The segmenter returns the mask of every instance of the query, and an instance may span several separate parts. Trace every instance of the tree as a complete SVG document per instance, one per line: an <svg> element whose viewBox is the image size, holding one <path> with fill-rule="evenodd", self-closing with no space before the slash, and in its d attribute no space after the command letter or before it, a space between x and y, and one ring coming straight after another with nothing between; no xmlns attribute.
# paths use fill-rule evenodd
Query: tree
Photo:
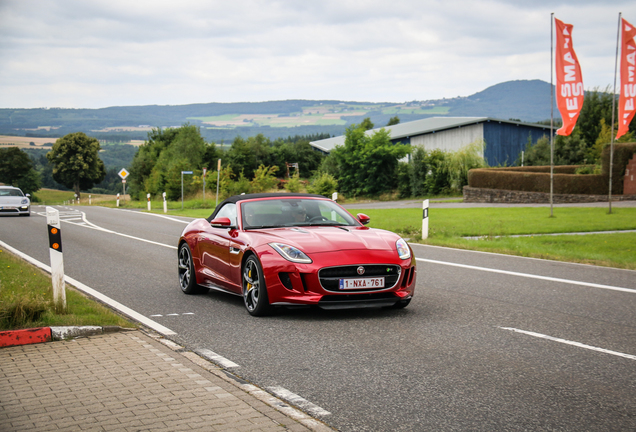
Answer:
<svg viewBox="0 0 636 432"><path fill-rule="evenodd" d="M601 92L597 87L591 91L586 92L583 105L577 123L576 128L580 130L581 138L585 143L586 147L590 149L594 146L602 128L601 123L601 119L605 119L605 124L611 125L612 115L612 94L608 88Z"/></svg>
<svg viewBox="0 0 636 432"><path fill-rule="evenodd" d="M66 135L55 142L51 151L47 153L47 158L53 166L53 178L58 182L73 190L80 198L80 191L92 188L94 184L101 182L106 175L106 170L103 162L99 157L100 144L97 139L89 137L81 132L77 132Z"/></svg>
<svg viewBox="0 0 636 432"><path fill-rule="evenodd" d="M358 126L360 128L361 128L366 131L366 130L370 130L374 128L374 124L371 121L369 117L368 117L364 119L363 120ZM356 125L351 125L354 126Z"/></svg>
<svg viewBox="0 0 636 432"><path fill-rule="evenodd" d="M362 194L369 195L375 195L390 191L396 186L398 161L410 152L410 146L391 143L389 133L383 128L371 135L367 135L363 126L353 125L346 130L344 146L337 146L331 153L337 168L337 180L342 192L346 194L358 195Z"/></svg>
<svg viewBox="0 0 636 432"><path fill-rule="evenodd" d="M387 126L389 126L396 125L400 123L400 120L398 116L397 115L393 117L392 117L387 124Z"/></svg>
<svg viewBox="0 0 636 432"><path fill-rule="evenodd" d="M0 149L0 182L20 188L26 194L31 194L40 189L40 178L38 172L34 169L34 165L30 157L23 151L16 147L12 147L5 149Z"/></svg>

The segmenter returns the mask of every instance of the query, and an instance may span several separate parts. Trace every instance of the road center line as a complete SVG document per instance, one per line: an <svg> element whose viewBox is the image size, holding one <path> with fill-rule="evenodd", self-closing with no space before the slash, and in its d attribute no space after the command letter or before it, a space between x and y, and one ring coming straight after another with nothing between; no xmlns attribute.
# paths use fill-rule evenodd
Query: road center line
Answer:
<svg viewBox="0 0 636 432"><path fill-rule="evenodd" d="M93 297L148 327L164 335L176 335L177 333L162 325L131 309L78 281L68 276L65 276L65 282L83 292ZM19 256L23 259L49 273L51 273L51 268L47 265L16 249L0 240L0 246Z"/></svg>
<svg viewBox="0 0 636 432"><path fill-rule="evenodd" d="M609 350L584 344L578 342L570 341L565 339L557 338L542 334L518 329L514 328L504 327L498 327L498 328L535 337L553 341L586 349L604 353L613 355L625 358L632 360L636 360L636 356L619 352Z"/></svg>
<svg viewBox="0 0 636 432"><path fill-rule="evenodd" d="M426 262L436 264L452 266L474 270L483 271L521 277L543 280L554 282L570 284L602 289L624 292L636 294L636 289L626 288L592 283L552 277L502 270L468 265L420 258L416 258L417 261Z"/></svg>

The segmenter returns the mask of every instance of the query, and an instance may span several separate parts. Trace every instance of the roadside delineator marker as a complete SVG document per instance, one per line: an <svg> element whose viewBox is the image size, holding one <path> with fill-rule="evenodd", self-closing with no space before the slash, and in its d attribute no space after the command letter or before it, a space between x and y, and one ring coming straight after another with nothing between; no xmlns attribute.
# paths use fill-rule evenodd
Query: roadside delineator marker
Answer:
<svg viewBox="0 0 636 432"><path fill-rule="evenodd" d="M151 197L150 193L147 193L147 207L148 211L151 211L151 204L150 195Z"/></svg>
<svg viewBox="0 0 636 432"><path fill-rule="evenodd" d="M163 205L164 213L167 213L167 205L166 196L166 192L164 192L162 193L163 201Z"/></svg>
<svg viewBox="0 0 636 432"><path fill-rule="evenodd" d="M62 248L61 229L59 214L58 210L52 207L47 206L46 209L51 269L53 292L54 302L56 307L66 311L66 299Z"/></svg>
<svg viewBox="0 0 636 432"><path fill-rule="evenodd" d="M423 209L422 230L422 239L427 239L428 237L429 225L428 213L429 209L429 201L428 199L423 201Z"/></svg>
<svg viewBox="0 0 636 432"><path fill-rule="evenodd" d="M119 207L120 194L118 192L117 195L116 206Z"/></svg>

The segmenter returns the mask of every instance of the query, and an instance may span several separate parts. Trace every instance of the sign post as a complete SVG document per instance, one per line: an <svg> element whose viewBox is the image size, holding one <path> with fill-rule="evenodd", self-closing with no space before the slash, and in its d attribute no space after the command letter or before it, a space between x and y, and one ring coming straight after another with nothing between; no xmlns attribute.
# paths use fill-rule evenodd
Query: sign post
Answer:
<svg viewBox="0 0 636 432"><path fill-rule="evenodd" d="M59 214L58 210L52 207L46 207L48 235L51 267L53 294L55 306L57 310L66 310L66 299L64 275L61 234Z"/></svg>
<svg viewBox="0 0 636 432"><path fill-rule="evenodd" d="M184 174L188 174L190 175L194 173L191 171L181 171L181 189L182 207L182 211L184 207L183 200L184 202L184 193L183 176Z"/></svg>
<svg viewBox="0 0 636 432"><path fill-rule="evenodd" d="M125 197L126 191L125 193L126 183L126 179L129 175L129 172L124 168L120 170L118 174L122 180L123 190L123 198L125 202Z"/></svg>

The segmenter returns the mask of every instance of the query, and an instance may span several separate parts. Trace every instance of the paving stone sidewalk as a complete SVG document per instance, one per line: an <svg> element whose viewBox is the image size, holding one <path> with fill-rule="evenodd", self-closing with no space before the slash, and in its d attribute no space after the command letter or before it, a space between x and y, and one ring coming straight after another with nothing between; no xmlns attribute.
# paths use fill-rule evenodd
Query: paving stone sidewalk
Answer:
<svg viewBox="0 0 636 432"><path fill-rule="evenodd" d="M0 349L0 430L5 432L14 431L74 431L79 430L104 431L333 431L329 427L254 386L231 378L220 368L168 341L163 341L137 330L68 340L4 348Z"/></svg>

